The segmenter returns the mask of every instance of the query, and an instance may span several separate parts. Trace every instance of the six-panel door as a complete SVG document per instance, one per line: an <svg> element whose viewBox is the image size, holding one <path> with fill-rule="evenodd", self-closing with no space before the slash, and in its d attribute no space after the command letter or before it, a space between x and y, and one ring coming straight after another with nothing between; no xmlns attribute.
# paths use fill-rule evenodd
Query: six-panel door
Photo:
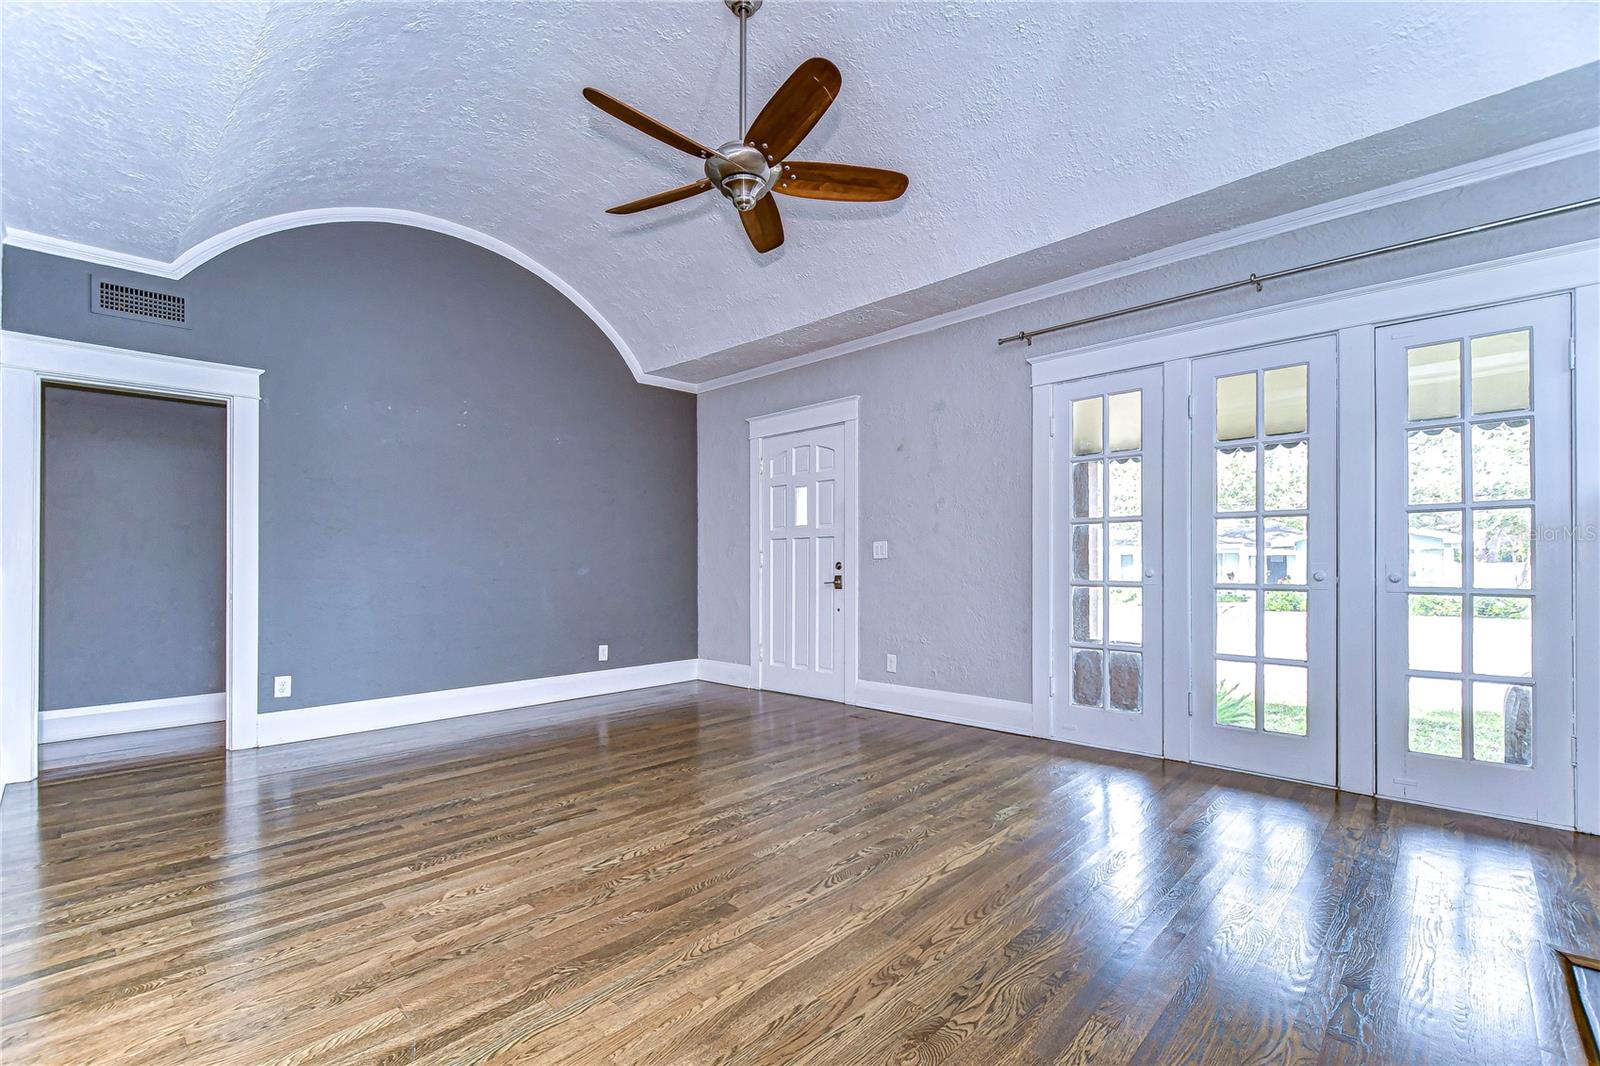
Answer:
<svg viewBox="0 0 1600 1066"><path fill-rule="evenodd" d="M844 700L843 582L855 576L844 574L843 529L847 494L844 483L844 427L836 425L761 438L759 450L762 540L760 561L761 629L758 645L761 687L837 701Z"/></svg>

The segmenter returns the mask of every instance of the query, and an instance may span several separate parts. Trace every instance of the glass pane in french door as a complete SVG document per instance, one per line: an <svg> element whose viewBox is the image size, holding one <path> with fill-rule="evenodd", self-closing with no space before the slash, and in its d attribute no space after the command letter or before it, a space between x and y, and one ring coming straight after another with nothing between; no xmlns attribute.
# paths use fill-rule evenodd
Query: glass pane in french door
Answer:
<svg viewBox="0 0 1600 1066"><path fill-rule="evenodd" d="M1321 338L1196 360L1192 371L1195 627L1191 743L1196 760L1277 776L1331 783L1334 775L1333 600L1335 545L1333 346L1331 339Z"/></svg>
<svg viewBox="0 0 1600 1066"><path fill-rule="evenodd" d="M1053 385L1052 569L1052 733L1076 742L1150 754L1161 752L1160 657L1160 586L1157 580L1161 540L1161 375L1157 367Z"/></svg>
<svg viewBox="0 0 1600 1066"><path fill-rule="evenodd" d="M1570 702L1571 557L1570 422L1566 356L1569 335L1567 297L1554 297L1388 327L1378 333L1378 511L1382 593L1379 605L1379 791L1384 794L1562 825L1571 825Z"/></svg>

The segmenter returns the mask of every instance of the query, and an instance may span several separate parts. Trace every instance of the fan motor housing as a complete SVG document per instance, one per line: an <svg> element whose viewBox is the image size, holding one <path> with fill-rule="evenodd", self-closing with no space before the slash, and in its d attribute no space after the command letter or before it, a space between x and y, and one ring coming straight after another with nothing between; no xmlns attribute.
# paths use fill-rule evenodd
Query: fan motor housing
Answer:
<svg viewBox="0 0 1600 1066"><path fill-rule="evenodd" d="M754 147L737 142L730 142L719 147L720 155L713 155L705 161L706 177L741 211L750 211L762 197L768 194L782 172L782 165L769 165L761 151Z"/></svg>

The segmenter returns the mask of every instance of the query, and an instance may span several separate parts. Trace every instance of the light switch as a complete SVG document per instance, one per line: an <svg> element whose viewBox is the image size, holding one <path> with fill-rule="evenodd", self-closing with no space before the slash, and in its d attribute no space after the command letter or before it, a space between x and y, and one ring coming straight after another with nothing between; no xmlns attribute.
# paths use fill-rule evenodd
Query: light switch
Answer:
<svg viewBox="0 0 1600 1066"><path fill-rule="evenodd" d="M876 560L888 559L888 541L872 541L872 558Z"/></svg>
<svg viewBox="0 0 1600 1066"><path fill-rule="evenodd" d="M598 662L606 662L609 658L609 644L600 644L598 647Z"/></svg>
<svg viewBox="0 0 1600 1066"><path fill-rule="evenodd" d="M886 673L897 673L897 655L891 653L886 655Z"/></svg>

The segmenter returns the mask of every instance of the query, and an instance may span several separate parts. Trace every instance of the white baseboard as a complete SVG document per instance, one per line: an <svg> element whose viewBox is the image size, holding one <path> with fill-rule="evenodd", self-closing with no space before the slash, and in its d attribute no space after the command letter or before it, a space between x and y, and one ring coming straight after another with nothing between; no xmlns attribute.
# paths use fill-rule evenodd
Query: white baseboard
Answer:
<svg viewBox="0 0 1600 1066"><path fill-rule="evenodd" d="M862 680L857 680L853 705L908 715L1024 735L1033 736L1033 709L1031 703Z"/></svg>
<svg viewBox="0 0 1600 1066"><path fill-rule="evenodd" d="M224 721L226 713L226 695L221 692L195 695L40 711L39 742L46 743Z"/></svg>
<svg viewBox="0 0 1600 1066"><path fill-rule="evenodd" d="M382 698L263 713L258 716L258 745L262 747L449 719L696 680L698 675L698 660L678 661Z"/></svg>
<svg viewBox="0 0 1600 1066"><path fill-rule="evenodd" d="M740 664L710 659L698 659L698 678L703 681L744 688L752 688L752 666L745 664Z"/></svg>

